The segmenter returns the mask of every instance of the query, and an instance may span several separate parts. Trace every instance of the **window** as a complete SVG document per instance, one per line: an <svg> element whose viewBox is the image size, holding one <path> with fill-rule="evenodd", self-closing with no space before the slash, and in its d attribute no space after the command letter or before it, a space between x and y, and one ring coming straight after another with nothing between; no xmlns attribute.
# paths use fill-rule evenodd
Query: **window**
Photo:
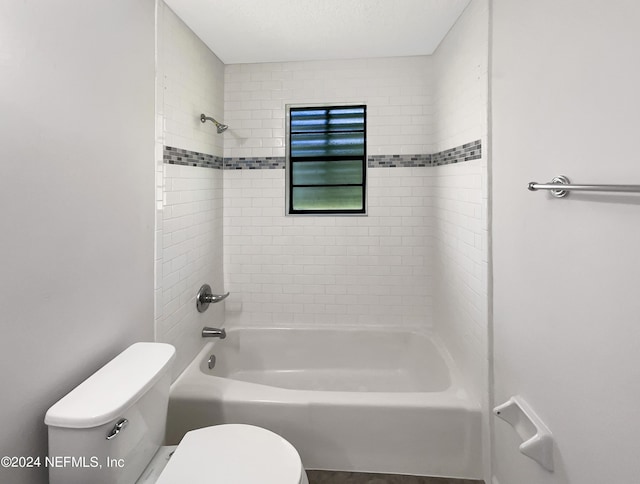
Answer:
<svg viewBox="0 0 640 484"><path fill-rule="evenodd" d="M347 106L289 107L288 140L288 214L365 214L366 176L366 105Z"/></svg>

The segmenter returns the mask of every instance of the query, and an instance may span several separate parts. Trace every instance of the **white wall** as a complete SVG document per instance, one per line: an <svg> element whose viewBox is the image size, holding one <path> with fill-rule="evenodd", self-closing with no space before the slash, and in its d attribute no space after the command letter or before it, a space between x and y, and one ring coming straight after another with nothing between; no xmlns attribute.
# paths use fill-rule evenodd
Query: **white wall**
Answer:
<svg viewBox="0 0 640 484"><path fill-rule="evenodd" d="M200 112L222 121L224 82L224 65L204 44L163 2L159 2L157 44L158 66L156 108L156 269L155 273L156 323L156 340L173 344L178 352L173 376L178 375L193 358L205 342L201 336L202 326L220 326L224 325L224 304L211 305L205 313L197 313L195 297L200 285L207 283L218 293L224 291L223 279L222 234L223 178L221 169L167 164L163 162L163 145L219 157L223 155L223 137L219 135L211 122L201 123Z"/></svg>
<svg viewBox="0 0 640 484"><path fill-rule="evenodd" d="M3 153L0 168L0 246L0 318L2 329L0 352L3 427L0 436L0 455L46 457L47 434L43 419L48 407L131 343L153 338L153 221L154 4L153 0L94 2L89 9L83 1L68 0L61 2L2 2L0 21L0 144ZM47 483L47 468L32 469L0 469L0 481L15 484Z"/></svg>
<svg viewBox="0 0 640 484"><path fill-rule="evenodd" d="M637 483L640 470L638 451L640 385L639 324L640 248L640 199L636 196L573 193L565 199L554 199L544 192L527 192L528 181L545 182L562 173L577 183L640 183L638 152L632 148L640 130L640 68L638 64L640 5L634 1L609 2L493 0L493 63L492 67L494 324L495 354L495 401L500 404L513 394L521 394L552 430L555 440L556 471L550 474L518 452L516 434L505 422L495 420L494 481L502 484Z"/></svg>
<svg viewBox="0 0 640 484"><path fill-rule="evenodd" d="M230 323L255 324L265 323L286 324L375 324L389 326L428 326L431 320L430 225L429 168L373 168L368 171L368 217L285 217L285 170L225 170L225 267L228 286L232 293L227 318ZM225 121L231 126L225 135L225 157L248 157L285 156L285 103L367 103L368 154L430 153L431 107L431 62L429 57L230 65L225 68Z"/></svg>

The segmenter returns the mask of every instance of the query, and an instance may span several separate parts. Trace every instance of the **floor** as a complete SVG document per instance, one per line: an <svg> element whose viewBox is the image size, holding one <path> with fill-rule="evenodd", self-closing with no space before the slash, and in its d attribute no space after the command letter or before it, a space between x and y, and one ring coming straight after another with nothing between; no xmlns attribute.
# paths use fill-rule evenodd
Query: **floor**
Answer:
<svg viewBox="0 0 640 484"><path fill-rule="evenodd" d="M309 484L483 484L483 481L462 479L428 477L397 475L347 472L329 471L321 471L307 470Z"/></svg>

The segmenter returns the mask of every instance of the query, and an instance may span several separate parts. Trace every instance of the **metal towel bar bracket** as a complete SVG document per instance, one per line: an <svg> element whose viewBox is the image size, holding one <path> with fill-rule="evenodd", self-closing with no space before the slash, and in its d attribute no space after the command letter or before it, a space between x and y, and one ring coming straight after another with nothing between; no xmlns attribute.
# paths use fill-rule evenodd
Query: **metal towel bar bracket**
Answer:
<svg viewBox="0 0 640 484"><path fill-rule="evenodd" d="M536 182L529 182L528 187L529 191L546 190L550 190L552 196L559 198L565 197L569 191L611 192L640 193L640 185L596 185L572 184L566 176L560 175L552 179L551 183L544 184L540 184Z"/></svg>

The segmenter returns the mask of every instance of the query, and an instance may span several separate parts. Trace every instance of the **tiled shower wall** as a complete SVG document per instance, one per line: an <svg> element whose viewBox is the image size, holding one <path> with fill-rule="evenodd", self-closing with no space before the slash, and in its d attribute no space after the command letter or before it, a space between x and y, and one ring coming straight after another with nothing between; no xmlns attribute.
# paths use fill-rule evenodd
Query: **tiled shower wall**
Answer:
<svg viewBox="0 0 640 484"><path fill-rule="evenodd" d="M488 81L488 0L473 0L440 45L433 57L435 77L434 82L434 146L437 151L474 139L482 139L482 158L460 164L434 167L433 199L434 273L434 324L442 337L483 409L483 430L484 468L488 483L490 474L489 440L488 349L488 253L488 208L489 198L487 151Z"/></svg>
<svg viewBox="0 0 640 484"><path fill-rule="evenodd" d="M485 382L487 333L488 249L488 186L486 149L487 113L488 8L486 0L473 0L440 45L433 57L435 68L434 94L436 117L434 144L439 149L471 139L483 139L483 154L480 159L458 164L433 167L434 183L432 192L434 204L434 246L435 292L434 316L438 331L446 340L457 361L463 368L478 397Z"/></svg>
<svg viewBox="0 0 640 484"><path fill-rule="evenodd" d="M230 324L364 324L411 327L438 326L478 393L485 380L487 245L486 89L486 38L479 29L486 28L486 0L474 0L433 56L399 58L233 65L224 66L164 4L160 4L158 161L162 159L162 146L191 151L194 156L208 155L208 166L218 166L223 155L227 170L158 164L157 339L178 344L180 370L203 343L198 335L202 324L223 324L222 304L201 315L195 312L193 295L201 283L208 282L218 291L231 290L226 316ZM285 104L340 103L365 103L368 107L368 154L375 166L395 163L394 155L424 160L426 156L481 139L484 151L482 159L444 166L370 168L367 217L284 217L284 169L240 169L267 163L281 168L285 150ZM200 124L200 111L231 125L224 136L217 135L212 123ZM222 273L221 248L224 247L225 282Z"/></svg>
<svg viewBox="0 0 640 484"><path fill-rule="evenodd" d="M432 290L431 261L432 233L431 198L428 193L432 178L428 167L410 168L371 168L368 174L368 217L284 216L285 171L281 169L225 169L225 214L224 219L226 285L232 293L227 306L228 323L256 324L365 324L389 326L427 326L431 324ZM432 64L428 56L406 58L227 65L225 80L225 122L231 126L225 135L225 163L238 162L238 158L284 157L285 151L285 104L312 103L367 103L368 155L420 154L431 153L433 123L431 90Z"/></svg>
<svg viewBox="0 0 640 484"><path fill-rule="evenodd" d="M181 371L202 347L201 328L206 325L224 325L224 305L212 305L207 312L201 314L196 311L195 296L200 285L208 282L215 291L223 291L222 226L223 204L223 179L221 170L195 166L183 166L163 163L163 154L169 146L198 156L208 161L222 159L223 137L217 134L213 123L201 124L199 117L201 112L218 119L223 117L224 65L163 2L159 2L158 15L157 51L158 58L157 89L156 158L157 162L156 229L156 341L172 343L177 348L177 361L174 367L174 377Z"/></svg>
<svg viewBox="0 0 640 484"><path fill-rule="evenodd" d="M342 325L365 324L395 327L430 324L432 284L430 254L433 244L431 234L431 198L425 195L432 180L427 168L377 168L369 171L369 213L367 217L284 217L284 170L225 170L225 215L224 219L225 265L227 285L232 294L228 305L227 321L251 325L264 323L310 325L338 323Z"/></svg>
<svg viewBox="0 0 640 484"><path fill-rule="evenodd" d="M285 104L336 103L367 103L368 155L431 153L433 123L431 90L432 62L429 56L414 57L227 65L225 71L225 122L231 126L225 134L224 157L285 157Z"/></svg>

